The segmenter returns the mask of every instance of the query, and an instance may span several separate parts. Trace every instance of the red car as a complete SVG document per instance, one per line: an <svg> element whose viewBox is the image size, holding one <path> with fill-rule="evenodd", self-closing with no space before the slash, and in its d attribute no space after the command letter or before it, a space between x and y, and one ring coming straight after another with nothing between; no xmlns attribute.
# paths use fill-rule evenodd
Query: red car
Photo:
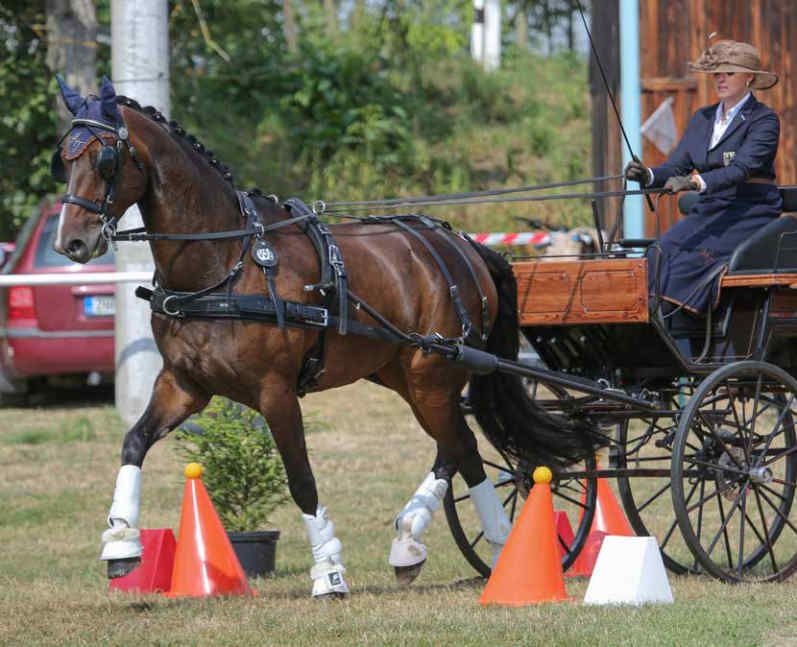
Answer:
<svg viewBox="0 0 797 647"><path fill-rule="evenodd" d="M53 285L0 287L0 394L24 393L46 382L74 382L78 379L95 385L114 378L114 284L76 285ZM2 269L2 276L18 274L79 274L116 271L112 250L83 266L55 252L53 245L57 229L60 204L56 204L31 217L22 228L11 257Z"/></svg>

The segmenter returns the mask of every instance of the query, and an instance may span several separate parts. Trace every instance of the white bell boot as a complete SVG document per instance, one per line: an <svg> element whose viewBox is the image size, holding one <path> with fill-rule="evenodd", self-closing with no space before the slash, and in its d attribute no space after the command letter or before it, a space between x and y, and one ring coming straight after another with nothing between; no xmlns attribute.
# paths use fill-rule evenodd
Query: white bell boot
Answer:
<svg viewBox="0 0 797 647"><path fill-rule="evenodd" d="M397 535L392 542L388 563L397 568L411 567L422 564L427 559L427 550L425 545L420 542L423 533L431 521L433 514L439 507L447 491L448 483L446 479L438 479L433 472L430 472L409 501L395 519L395 524Z"/></svg>
<svg viewBox="0 0 797 647"><path fill-rule="evenodd" d="M311 570L310 575L313 581L312 596L316 598L331 597L343 597L349 594L349 589L343 577L345 569L341 562L342 544L338 538L334 536L334 525L328 518L326 508L319 504L315 516L302 514L315 563Z"/></svg>
<svg viewBox="0 0 797 647"><path fill-rule="evenodd" d="M492 483L488 478L476 486L469 488L469 493L477 512L486 539L492 550L492 566L494 566L511 530L512 525L507 515Z"/></svg>
<svg viewBox="0 0 797 647"><path fill-rule="evenodd" d="M138 527L140 504L141 478L141 469L133 465L124 465L119 469L112 503L107 519L109 527L102 535L103 548L100 559L105 561L116 560L126 560L138 558L142 555L143 550Z"/></svg>

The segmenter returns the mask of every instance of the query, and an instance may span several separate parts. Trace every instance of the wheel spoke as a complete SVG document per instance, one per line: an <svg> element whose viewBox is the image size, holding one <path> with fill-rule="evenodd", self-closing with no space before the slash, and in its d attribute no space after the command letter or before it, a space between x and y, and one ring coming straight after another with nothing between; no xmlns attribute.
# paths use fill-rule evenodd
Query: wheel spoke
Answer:
<svg viewBox="0 0 797 647"><path fill-rule="evenodd" d="M791 413L791 406L795 399L794 393L792 394L780 413L772 430L767 436L764 444L764 448L755 466L759 466L768 452L772 442L781 429L786 415Z"/></svg>
<svg viewBox="0 0 797 647"><path fill-rule="evenodd" d="M756 506L758 510L766 540L765 543L769 554L773 569L773 572L779 572L773 548L773 544L770 538L769 528L766 522L766 518L761 501L761 496L755 484L754 483L753 490L756 501Z"/></svg>
<svg viewBox="0 0 797 647"><path fill-rule="evenodd" d="M483 537L485 532L481 531L476 535L474 539L470 544L471 549L473 549Z"/></svg>
<svg viewBox="0 0 797 647"><path fill-rule="evenodd" d="M562 494L558 489L556 492L556 496L582 508L586 509L586 504Z"/></svg>
<svg viewBox="0 0 797 647"><path fill-rule="evenodd" d="M667 483L657 491L643 503L637 507L638 512L641 512L643 510L651 503L665 492L671 487L671 482L667 480Z"/></svg>
<svg viewBox="0 0 797 647"><path fill-rule="evenodd" d="M748 487L746 486L741 489L741 504L740 502L741 517L739 525L739 537L737 557L737 575L741 580L744 563L744 541L745 519L747 516L746 510L747 494Z"/></svg>
<svg viewBox="0 0 797 647"><path fill-rule="evenodd" d="M691 457L684 456L683 460L694 465L706 467L715 470L720 470L723 472L727 472L746 477L748 474L748 470L736 469L726 466L721 466L716 463L712 463Z"/></svg>
<svg viewBox="0 0 797 647"><path fill-rule="evenodd" d="M761 495L764 499L772 508L781 520L785 522L792 530L797 535L797 529L788 518L784 515L782 511L772 503L762 489ZM765 490L769 488L764 487Z"/></svg>
<svg viewBox="0 0 797 647"><path fill-rule="evenodd" d="M738 461L734 455L729 449L724 440L720 436L712 424L707 421L700 410L698 410L698 414L707 425L709 433L722 449L725 454L733 461L740 470L744 470L744 468Z"/></svg>
<svg viewBox="0 0 797 647"><path fill-rule="evenodd" d="M492 467L496 469L500 472L504 472L511 473L512 468L507 465L500 465L486 459L482 459L483 464Z"/></svg>
<svg viewBox="0 0 797 647"><path fill-rule="evenodd" d="M729 568L733 570L733 564L730 545L730 539L727 531L727 527L739 505L744 489L741 490L734 500L727 516L725 514L721 495L718 488L715 493L720 513L720 519L723 521L720 527L706 552L710 555L720 537L724 537L724 541Z"/></svg>
<svg viewBox="0 0 797 647"><path fill-rule="evenodd" d="M797 452L797 444L787 450L773 456L769 459L761 464L763 466L767 466L783 457L788 456Z"/></svg>

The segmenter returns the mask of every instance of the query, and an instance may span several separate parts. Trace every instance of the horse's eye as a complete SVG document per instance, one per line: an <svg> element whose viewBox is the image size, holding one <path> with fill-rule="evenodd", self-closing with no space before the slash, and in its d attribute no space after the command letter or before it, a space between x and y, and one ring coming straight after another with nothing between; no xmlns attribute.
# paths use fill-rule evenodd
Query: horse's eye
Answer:
<svg viewBox="0 0 797 647"><path fill-rule="evenodd" d="M113 180L117 167L117 153L114 147L110 146L103 146L101 149L97 158L96 165L97 170L103 179L109 182Z"/></svg>

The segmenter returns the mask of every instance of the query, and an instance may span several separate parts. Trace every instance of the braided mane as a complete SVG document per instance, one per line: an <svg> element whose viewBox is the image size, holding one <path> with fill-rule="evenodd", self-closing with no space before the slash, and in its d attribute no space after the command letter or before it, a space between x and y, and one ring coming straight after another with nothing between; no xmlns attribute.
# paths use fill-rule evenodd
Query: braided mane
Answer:
<svg viewBox="0 0 797 647"><path fill-rule="evenodd" d="M152 106L142 107L137 101L125 96L116 96L117 103L143 114L156 122L167 125L170 133L180 139L203 157L211 167L218 171L227 182L234 187L234 179L230 169L216 158L212 150L207 149L196 137L186 132L184 128L177 122L173 120L167 120L161 112Z"/></svg>

